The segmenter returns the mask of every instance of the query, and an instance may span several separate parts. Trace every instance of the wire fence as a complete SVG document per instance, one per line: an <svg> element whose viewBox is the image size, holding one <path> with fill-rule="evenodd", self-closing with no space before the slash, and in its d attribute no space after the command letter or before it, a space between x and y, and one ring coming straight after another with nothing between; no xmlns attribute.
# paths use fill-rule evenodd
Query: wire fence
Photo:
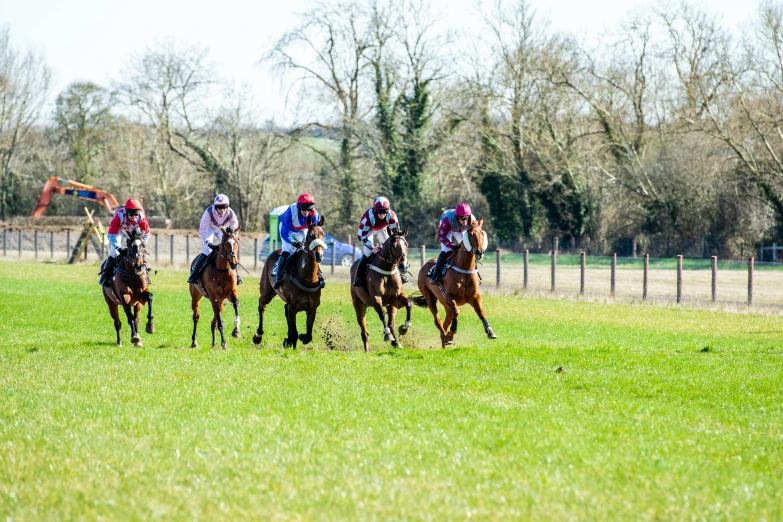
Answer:
<svg viewBox="0 0 783 522"><path fill-rule="evenodd" d="M525 292L540 295L574 295L589 298L609 298L684 303L712 303L783 308L783 263L756 261L753 257L745 261L709 259L631 257L546 254L501 251L488 252L478 266L484 290L492 288L517 293ZM67 262L80 232L71 230L48 232L3 229L2 234L2 254L3 258L57 262ZM153 233L147 245L148 263L155 268L187 269L203 246L198 235ZM240 243L240 262L253 276L260 277L266 252L261 252L264 236L246 237ZM344 256L336 258L336 248L331 248L327 253L321 269L328 279L348 280L350 265ZM408 251L414 288L418 269L440 251L423 246ZM105 244L96 240L89 245L81 259L90 262L102 261L108 253ZM360 249L353 244L354 260L361 255ZM278 246L272 241L272 251Z"/></svg>

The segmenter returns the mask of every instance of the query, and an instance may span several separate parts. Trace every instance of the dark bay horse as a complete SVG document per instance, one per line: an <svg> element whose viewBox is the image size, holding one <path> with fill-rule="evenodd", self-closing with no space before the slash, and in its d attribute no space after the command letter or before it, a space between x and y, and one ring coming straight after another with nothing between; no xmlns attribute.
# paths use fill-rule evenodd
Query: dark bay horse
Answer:
<svg viewBox="0 0 783 522"><path fill-rule="evenodd" d="M143 305L148 304L146 332L150 334L154 333L153 315L152 308L153 294L148 291L147 267L144 260L145 246L140 228L136 228L126 235L128 248L121 250L116 272L112 276L109 286L102 286L104 298L109 308L116 332L118 347L122 344L120 335L121 325L118 310L121 305L124 309L131 331L131 342L138 347L143 346L138 330L140 312Z"/></svg>
<svg viewBox="0 0 783 522"><path fill-rule="evenodd" d="M421 307L429 307L440 333L443 347L452 344L458 326L459 307L466 303L472 306L483 323L485 331L489 339L497 339L496 335L490 326L483 309L481 296L479 292L480 282L475 262L482 259L488 243L486 233L481 229L483 218L479 221L471 223L471 227L464 233L462 243L463 247L454 254L444 276L435 284L430 283L428 272L435 264L434 259L427 262L421 269L418 276L418 286L422 295L413 299L413 303ZM438 301L445 308L446 314L445 326L450 328L447 333L438 313L437 305Z"/></svg>
<svg viewBox="0 0 783 522"><path fill-rule="evenodd" d="M197 348L197 326L200 315L199 308L202 297L209 299L213 310L213 319L211 324L212 340L212 347L216 348L216 328L220 331L222 349L226 349L223 318L224 301L228 299L233 305L235 312L234 328L231 335L236 338L240 338L240 331L239 302L237 288L237 277L238 255L240 246L238 233L240 228L220 227L222 234L221 243L210 256L209 264L202 273L197 284L190 283L189 288L192 300L193 320L194 324L191 347Z"/></svg>
<svg viewBox="0 0 783 522"><path fill-rule="evenodd" d="M384 341L391 341L393 347L402 347L393 333L396 326L395 318L397 309L405 307L407 315L405 323L399 329L399 335L405 335L411 326L411 302L404 293L400 271L406 272L408 268L407 258L408 246L405 238L407 229L392 232L370 264L364 287L351 286L351 296L357 319L362 331L361 333L365 352L369 350L369 335L366 322L366 314L368 307L376 311L384 327ZM350 281L355 279L359 261L357 261L351 266Z"/></svg>
<svg viewBox="0 0 783 522"><path fill-rule="evenodd" d="M326 245L322 228L324 221L323 216L318 223L312 223L309 216L307 222L308 227L303 249L293 253L286 266L287 273L283 283L277 290L272 287L274 277L272 270L280 256L281 250L273 251L266 260L260 281L259 316L259 326L252 340L256 344L260 344L263 336L263 317L266 306L277 294L285 304L285 311L288 328L288 333L283 343L284 347L296 348L298 339L305 345L312 341L312 331L316 315L316 311L320 303L321 287L319 275L319 265L323 260ZM297 334L296 316L299 311L305 311L307 315L306 334Z"/></svg>

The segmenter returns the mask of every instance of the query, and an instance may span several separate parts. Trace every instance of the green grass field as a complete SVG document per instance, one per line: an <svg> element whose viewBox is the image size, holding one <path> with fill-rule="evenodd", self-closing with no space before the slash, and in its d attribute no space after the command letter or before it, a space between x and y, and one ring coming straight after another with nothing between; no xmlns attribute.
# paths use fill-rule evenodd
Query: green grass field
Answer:
<svg viewBox="0 0 783 522"><path fill-rule="evenodd" d="M249 277L241 288L243 339L229 338L229 351L209 349L209 311L201 317L199 350L188 349L192 324L184 272L161 272L154 276L156 334L142 334L145 348L130 347L128 325L123 325L124 347L115 347L113 327L97 282L97 266L0 262L0 519L6 520L65 519L273 519L344 520L348 519L729 520L783 520L783 317L638 305L612 305L566 300L487 296L484 303L499 340L488 341L473 311L464 310L455 348L441 350L429 312L417 308L405 349L391 350L384 344L377 316L369 320L374 352L363 354L346 283L327 285L311 345L294 351L280 348L285 329L279 299L268 309L265 341L259 349L250 340L257 323L257 285Z"/></svg>

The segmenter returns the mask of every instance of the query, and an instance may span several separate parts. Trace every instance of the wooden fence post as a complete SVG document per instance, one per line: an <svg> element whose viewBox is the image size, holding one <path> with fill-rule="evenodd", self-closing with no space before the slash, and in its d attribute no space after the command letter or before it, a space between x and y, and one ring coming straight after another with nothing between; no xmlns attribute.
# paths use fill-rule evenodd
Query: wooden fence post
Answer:
<svg viewBox="0 0 783 522"><path fill-rule="evenodd" d="M501 283L501 249L497 247L496 252L496 287L499 287Z"/></svg>
<svg viewBox="0 0 783 522"><path fill-rule="evenodd" d="M331 274L334 275L335 271L336 249L335 245L335 241L336 240L332 239L331 244Z"/></svg>
<svg viewBox="0 0 783 522"><path fill-rule="evenodd" d="M523 271L524 275L523 280L523 289L528 290L528 272L529 256L529 252L526 248L524 251L523 259L524 265Z"/></svg>
<svg viewBox="0 0 783 522"><path fill-rule="evenodd" d="M3 256L6 256L7 254L7 229L4 229L3 232Z"/></svg>
<svg viewBox="0 0 783 522"><path fill-rule="evenodd" d="M677 303L681 303L682 299L682 264L683 256L678 254L677 259Z"/></svg>
<svg viewBox="0 0 783 522"><path fill-rule="evenodd" d="M616 270L617 254L613 252L611 260L611 265L610 288L610 296L615 298L616 292Z"/></svg>
<svg viewBox="0 0 783 522"><path fill-rule="evenodd" d="M426 261L426 246L424 245L420 245L421 266L425 266L424 265Z"/></svg>
<svg viewBox="0 0 783 522"><path fill-rule="evenodd" d="M186 266L189 261L190 257L189 246L189 238L190 238L189 234L186 234L186 250L185 252L186 258L185 260Z"/></svg>
<svg viewBox="0 0 783 522"><path fill-rule="evenodd" d="M750 257L748 260L748 306L753 305L753 291L754 269L754 258Z"/></svg>
<svg viewBox="0 0 783 522"><path fill-rule="evenodd" d="M580 295L584 297L585 287L586 265L586 254L584 251L580 253Z"/></svg>
<svg viewBox="0 0 783 522"><path fill-rule="evenodd" d="M551 291L553 294L556 290L556 266L557 250L552 250L551 269ZM555 238L555 243L557 243L557 238Z"/></svg>
<svg viewBox="0 0 783 522"><path fill-rule="evenodd" d="M66 234L66 257L70 256L71 251L70 230L71 229L67 229Z"/></svg>
<svg viewBox="0 0 783 522"><path fill-rule="evenodd" d="M645 254L644 258L643 281L643 293L642 300L646 300L648 296L648 283L649 261L649 254Z"/></svg>
<svg viewBox="0 0 783 522"><path fill-rule="evenodd" d="M156 232L154 235L154 255L155 261L157 264L158 258L158 235Z"/></svg>
<svg viewBox="0 0 783 522"><path fill-rule="evenodd" d="M258 238L254 238L254 272L257 272L258 259L259 255L258 244Z"/></svg>
<svg viewBox="0 0 783 522"><path fill-rule="evenodd" d="M38 257L38 232L36 229L34 232L34 255L37 260Z"/></svg>
<svg viewBox="0 0 783 522"><path fill-rule="evenodd" d="M22 253L22 242L23 236L21 228L18 232L18 257L20 257L21 259Z"/></svg>
<svg viewBox="0 0 783 522"><path fill-rule="evenodd" d="M717 296L717 256L712 256L711 258L712 262L711 263L712 273L711 284L712 302L715 303Z"/></svg>
<svg viewBox="0 0 783 522"><path fill-rule="evenodd" d="M54 231L50 232L50 258L53 258L54 254Z"/></svg>
<svg viewBox="0 0 783 522"><path fill-rule="evenodd" d="M173 234L171 235L170 236L170 264L173 265L174 263L174 238Z"/></svg>

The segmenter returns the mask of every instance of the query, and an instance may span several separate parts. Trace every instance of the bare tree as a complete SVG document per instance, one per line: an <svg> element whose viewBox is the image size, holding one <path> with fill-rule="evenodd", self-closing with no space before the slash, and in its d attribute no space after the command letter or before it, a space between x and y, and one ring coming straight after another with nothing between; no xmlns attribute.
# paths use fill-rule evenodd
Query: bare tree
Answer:
<svg viewBox="0 0 783 522"><path fill-rule="evenodd" d="M14 172L16 156L28 133L37 120L50 88L50 72L43 59L33 51L23 52L11 46L9 28L0 29L0 219L7 219L14 190L15 177Z"/></svg>

